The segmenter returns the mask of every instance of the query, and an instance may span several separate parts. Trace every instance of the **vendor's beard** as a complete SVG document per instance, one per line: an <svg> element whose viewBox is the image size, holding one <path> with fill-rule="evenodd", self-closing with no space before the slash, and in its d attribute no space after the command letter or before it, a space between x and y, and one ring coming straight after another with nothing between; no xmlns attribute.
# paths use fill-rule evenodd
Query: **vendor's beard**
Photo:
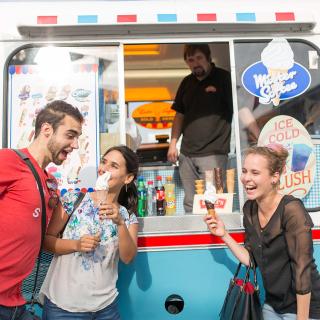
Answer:
<svg viewBox="0 0 320 320"><path fill-rule="evenodd" d="M198 67L194 69L193 70L192 72L194 76L199 77L204 77L206 75L206 71L201 67Z"/></svg>

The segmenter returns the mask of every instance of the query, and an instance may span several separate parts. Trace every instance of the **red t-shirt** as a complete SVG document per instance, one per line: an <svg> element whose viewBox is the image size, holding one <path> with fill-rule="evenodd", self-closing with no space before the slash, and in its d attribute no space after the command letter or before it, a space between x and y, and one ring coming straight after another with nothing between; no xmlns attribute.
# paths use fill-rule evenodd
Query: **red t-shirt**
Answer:
<svg viewBox="0 0 320 320"><path fill-rule="evenodd" d="M23 305L25 301L22 295L21 290L22 282L32 271L34 264L39 252L41 240L41 199L35 178L29 168L25 163L16 153L9 149L2 149L0 152L0 305L9 306L14 306ZM46 179L53 177L42 170L27 149L22 149L23 152L28 155L39 175L43 186L45 196L47 217L47 224L53 212L48 206L48 202L50 195L45 183Z"/></svg>

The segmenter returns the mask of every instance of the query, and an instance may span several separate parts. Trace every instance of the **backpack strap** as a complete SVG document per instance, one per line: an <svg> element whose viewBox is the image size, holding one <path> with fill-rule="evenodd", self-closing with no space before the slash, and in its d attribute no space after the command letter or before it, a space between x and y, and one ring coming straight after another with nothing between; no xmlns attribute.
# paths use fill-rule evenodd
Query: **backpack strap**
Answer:
<svg viewBox="0 0 320 320"><path fill-rule="evenodd" d="M42 205L42 211L41 209L42 214L41 223L41 241L40 248L38 256L38 263L36 269L35 276L34 285L30 301L30 312L34 314L34 304L37 303L35 298L36 294L36 290L38 279L39 272L41 261L42 251L46 229L46 209L45 198L42 184L38 173L27 155L25 154L20 150L14 149L10 149L13 151L23 160L30 169L37 183Z"/></svg>
<svg viewBox="0 0 320 320"><path fill-rule="evenodd" d="M46 209L45 198L43 190L43 187L38 173L30 160L28 156L21 151L16 149L12 149L27 165L30 169L33 174L38 186L38 188L40 195L42 206L42 211L41 209L42 214L41 225L41 242L39 254L40 255L43 245L46 227Z"/></svg>
<svg viewBox="0 0 320 320"><path fill-rule="evenodd" d="M70 215L69 215L67 220L63 228L60 233L60 236L61 238L69 221L71 217L82 201L86 193L80 192L77 199L76 200L74 204L73 210L72 211Z"/></svg>

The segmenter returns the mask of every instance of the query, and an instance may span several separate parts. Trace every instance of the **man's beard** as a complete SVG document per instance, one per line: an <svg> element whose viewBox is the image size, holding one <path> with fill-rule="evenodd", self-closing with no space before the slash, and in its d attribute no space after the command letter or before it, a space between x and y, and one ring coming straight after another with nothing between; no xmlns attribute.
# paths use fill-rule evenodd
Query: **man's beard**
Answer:
<svg viewBox="0 0 320 320"><path fill-rule="evenodd" d="M199 77L204 77L206 74L206 70L205 72L204 68L200 67L196 67L192 72L194 76Z"/></svg>
<svg viewBox="0 0 320 320"><path fill-rule="evenodd" d="M56 139L51 138L48 143L48 148L51 154L52 158L52 162L57 165L61 165L64 160L59 159L58 157L60 153L60 149L61 151L59 144L54 140Z"/></svg>

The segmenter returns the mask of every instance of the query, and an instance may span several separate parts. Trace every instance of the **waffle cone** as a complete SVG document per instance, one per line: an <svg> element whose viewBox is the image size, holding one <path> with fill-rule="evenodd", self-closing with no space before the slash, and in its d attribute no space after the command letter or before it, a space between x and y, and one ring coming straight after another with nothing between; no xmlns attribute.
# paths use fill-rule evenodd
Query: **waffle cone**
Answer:
<svg viewBox="0 0 320 320"><path fill-rule="evenodd" d="M214 204L208 201L205 201L206 207L209 215L210 215L215 218L216 217L216 213L214 208Z"/></svg>

